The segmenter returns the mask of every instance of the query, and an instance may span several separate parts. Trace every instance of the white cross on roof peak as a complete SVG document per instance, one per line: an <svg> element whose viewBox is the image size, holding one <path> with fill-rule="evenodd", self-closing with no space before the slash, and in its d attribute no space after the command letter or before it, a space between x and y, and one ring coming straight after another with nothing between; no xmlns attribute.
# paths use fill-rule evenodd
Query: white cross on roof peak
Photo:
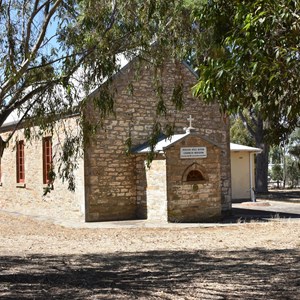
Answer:
<svg viewBox="0 0 300 300"><path fill-rule="evenodd" d="M190 133L195 131L195 128L193 128L192 123L193 120L194 122L194 118L192 118L191 114L187 119L189 122L189 127L186 127L183 129L187 132L185 133Z"/></svg>
<svg viewBox="0 0 300 300"><path fill-rule="evenodd" d="M192 128L192 121L195 119L193 118L192 117L190 114L189 118L186 119L189 121L189 127Z"/></svg>

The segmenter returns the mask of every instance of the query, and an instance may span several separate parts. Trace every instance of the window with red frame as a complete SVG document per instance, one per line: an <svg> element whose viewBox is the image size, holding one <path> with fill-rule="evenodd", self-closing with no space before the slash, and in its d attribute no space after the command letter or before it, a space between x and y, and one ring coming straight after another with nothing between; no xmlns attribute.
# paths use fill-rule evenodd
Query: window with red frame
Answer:
<svg viewBox="0 0 300 300"><path fill-rule="evenodd" d="M24 141L22 140L17 142L17 183L24 183L25 181L25 165L24 148Z"/></svg>
<svg viewBox="0 0 300 300"><path fill-rule="evenodd" d="M43 138L43 182L44 184L48 184L52 182L51 176L52 164L52 138L50 137L47 137Z"/></svg>

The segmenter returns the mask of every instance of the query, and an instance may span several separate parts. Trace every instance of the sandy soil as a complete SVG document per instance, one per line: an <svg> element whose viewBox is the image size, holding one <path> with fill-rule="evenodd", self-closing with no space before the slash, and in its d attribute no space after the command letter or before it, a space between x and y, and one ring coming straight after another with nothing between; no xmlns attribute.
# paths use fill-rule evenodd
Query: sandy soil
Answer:
<svg viewBox="0 0 300 300"><path fill-rule="evenodd" d="M289 220L275 220L265 223L250 223L208 228L174 228L162 229L156 228L104 229L69 229L46 222L0 212L0 299L299 299L300 285L300 223Z"/></svg>

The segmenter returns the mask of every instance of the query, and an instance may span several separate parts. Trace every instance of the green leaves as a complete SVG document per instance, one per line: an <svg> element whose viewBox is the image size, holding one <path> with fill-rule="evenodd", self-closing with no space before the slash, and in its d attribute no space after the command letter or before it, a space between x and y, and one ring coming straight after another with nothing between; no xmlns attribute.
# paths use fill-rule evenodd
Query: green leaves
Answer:
<svg viewBox="0 0 300 300"><path fill-rule="evenodd" d="M219 48L219 51L209 52L199 67L200 76L199 81L193 90L195 95L200 97L209 102L217 100L224 111L231 113L235 113L244 108L255 109L270 126L269 135L274 142L278 142L281 137L295 128L300 117L300 47L299 20L300 2L296 0L262 1L242 1L226 3L221 0L215 0L209 2L198 17L198 22L209 26L203 28L202 34L211 36L211 31L221 34L211 43L213 48ZM224 24L224 19L228 26L220 30L220 24ZM222 11L222 17L217 14Z"/></svg>
<svg viewBox="0 0 300 300"><path fill-rule="evenodd" d="M114 113L114 90L110 85L110 80L121 67L118 60L121 56L129 60L135 58L136 65L144 66L145 61L156 69L160 69L165 61L180 61L190 55L202 42L195 38L201 27L194 22L199 5L205 3L205 0L125 0L119 1L103 0L99 1L83 0L46 0L40 1L12 0L1 2L0 11L0 123L1 126L12 111L17 110L24 120L29 119L31 125L39 126L39 135L48 129L53 130L53 125L58 118L74 112L78 106L84 109L85 103L84 98L100 86L99 95L93 94L95 107L99 112L98 117L99 123L93 124L83 117L81 127L83 132L94 133L98 127L109 114ZM74 178L72 173L76 166L71 159L78 150L79 139L74 139L69 143L64 143L61 155L62 166L57 174L66 180L70 178L69 187L74 189ZM167 108L165 103L166 93L160 78L160 73L154 79L153 87L157 96L157 119L167 116ZM182 109L183 105L182 83L178 80L174 87L172 101L175 109ZM156 123L152 136L154 143L156 134L162 131ZM133 86L128 85L128 93L134 93ZM171 125L163 131L171 133ZM29 130L27 138L33 138ZM88 142L84 133L84 143ZM130 145L130 138L126 144Z"/></svg>
<svg viewBox="0 0 300 300"><path fill-rule="evenodd" d="M178 83L174 88L173 90L172 99L171 99L173 103L174 104L176 109L179 110L183 109L184 104L183 101L183 85L182 83Z"/></svg>

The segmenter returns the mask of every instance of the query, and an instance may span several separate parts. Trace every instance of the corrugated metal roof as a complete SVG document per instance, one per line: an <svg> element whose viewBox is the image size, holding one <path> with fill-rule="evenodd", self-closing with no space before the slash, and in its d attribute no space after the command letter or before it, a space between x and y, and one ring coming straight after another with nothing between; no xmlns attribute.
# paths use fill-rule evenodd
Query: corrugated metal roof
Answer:
<svg viewBox="0 0 300 300"><path fill-rule="evenodd" d="M173 144L184 138L190 134L192 133L186 133L184 134L176 134L170 137L169 138L164 135L161 135L158 139L158 141L153 151L157 153L162 152ZM262 151L262 149L238 144L234 143L230 143L230 150L233 151L237 151L254 152L258 153ZM148 142L143 143L143 144L136 147L132 149L132 153L138 154L142 154L151 152L151 148ZM205 140L207 139L203 138L201 138ZM211 143L213 142L209 141L207 141Z"/></svg>
<svg viewBox="0 0 300 300"><path fill-rule="evenodd" d="M258 152L256 153L262 152L262 149L253 147L251 147L239 144L234 143L230 143L230 150L233 151L237 151L254 152Z"/></svg>
<svg viewBox="0 0 300 300"><path fill-rule="evenodd" d="M169 137L166 137L166 136L162 134L159 138L154 150L157 153L162 152L177 142L186 137L189 135L192 135L197 136L203 140L218 147L221 147L218 144L205 137L200 136L200 135L195 132L193 132L187 131L186 133L182 134L176 134ZM151 152L151 148L148 142L146 142L132 149L132 153L139 154L147 153Z"/></svg>
<svg viewBox="0 0 300 300"><path fill-rule="evenodd" d="M170 146L183 138L190 134L191 133L186 133L184 134L177 134L173 135L170 137L166 137L165 135L161 135L159 138L157 143L153 151L158 153L161 152L166 148ZM148 142L145 143L132 149L132 152L138 154L148 153L151 152L151 148Z"/></svg>

